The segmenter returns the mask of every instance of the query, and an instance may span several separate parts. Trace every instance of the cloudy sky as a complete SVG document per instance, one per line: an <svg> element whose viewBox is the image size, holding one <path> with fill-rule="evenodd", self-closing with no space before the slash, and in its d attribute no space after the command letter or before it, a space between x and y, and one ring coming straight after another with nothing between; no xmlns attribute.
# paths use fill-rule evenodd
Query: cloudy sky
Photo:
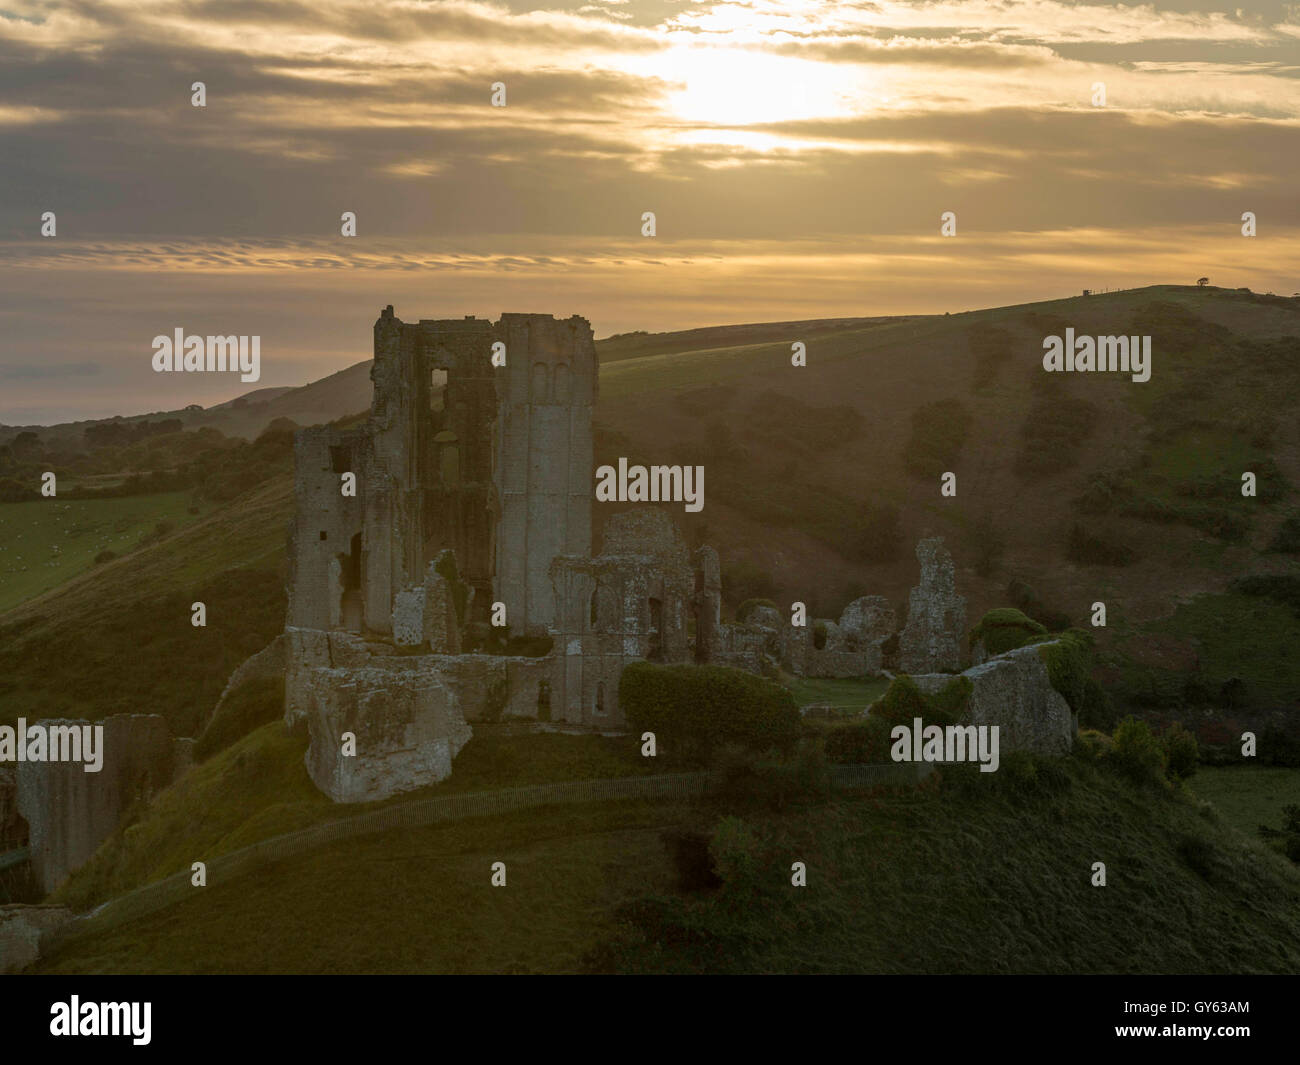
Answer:
<svg viewBox="0 0 1300 1065"><path fill-rule="evenodd" d="M1081 289L1195 281L1287 293L1300 287L1300 4L1264 3L1218 10L1193 1L1136 5L997 0L939 2L548 0L0 0L0 424L34 423L216 403L253 387L301 383L370 356L372 321L388 302L406 319L524 311L588 316L598 334L764 320L960 310L1076 294ZM221 375L154 375L150 340L177 329L262 336L262 381L248 386ZM1241 236L1242 212L1256 212L1259 236ZM340 235L342 212L357 213L357 237ZM957 236L940 236L942 212L956 212ZM55 212L57 236L41 238L41 215ZM644 211L656 213L657 236L641 236ZM192 107L192 83L205 83L206 107ZM504 83L506 107L491 106L495 82Z"/></svg>

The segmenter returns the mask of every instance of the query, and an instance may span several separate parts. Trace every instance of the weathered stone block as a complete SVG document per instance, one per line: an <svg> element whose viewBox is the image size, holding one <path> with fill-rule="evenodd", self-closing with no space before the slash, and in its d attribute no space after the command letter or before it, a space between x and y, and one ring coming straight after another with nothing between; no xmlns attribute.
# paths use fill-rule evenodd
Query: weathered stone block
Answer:
<svg viewBox="0 0 1300 1065"><path fill-rule="evenodd" d="M961 673L973 684L966 724L999 726L1000 751L1025 750L1035 754L1062 755L1070 752L1077 732L1077 721L1064 697L1053 688L1040 650L1048 644L1023 646L992 658ZM911 678L924 694L935 694L954 679L954 674L920 674Z"/></svg>
<svg viewBox="0 0 1300 1065"><path fill-rule="evenodd" d="M451 772L453 759L473 734L452 691L433 670L405 671L365 668L354 670L317 669L312 676L312 702L309 715L310 745L304 761L313 782L336 802L375 801L445 779ZM343 755L343 734L351 732L356 738L356 756Z"/></svg>

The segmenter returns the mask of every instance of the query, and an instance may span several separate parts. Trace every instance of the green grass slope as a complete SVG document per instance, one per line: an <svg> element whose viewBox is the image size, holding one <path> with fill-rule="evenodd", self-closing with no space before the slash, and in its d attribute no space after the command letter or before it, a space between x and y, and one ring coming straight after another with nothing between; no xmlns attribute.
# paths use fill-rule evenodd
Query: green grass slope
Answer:
<svg viewBox="0 0 1300 1065"><path fill-rule="evenodd" d="M52 898L82 912L126 891L189 869L194 860L208 860L258 841L327 821L341 819L416 799L575 780L600 779L653 773L658 768L651 760L637 757L630 741L591 735L560 734L516 735L509 730L481 726L456 759L454 775L446 781L375 803L336 805L314 787L305 769L306 738L287 734L281 722L260 726L195 767L146 806L129 812L113 836L106 840L91 861L74 873Z"/></svg>
<svg viewBox="0 0 1300 1065"><path fill-rule="evenodd" d="M119 556L130 551L146 537L157 537L160 522L168 530L191 524L197 517L189 513L191 492L170 493L105 499L61 499L57 497L29 502L0 504L0 614L89 570L100 552L110 551Z"/></svg>
<svg viewBox="0 0 1300 1065"><path fill-rule="evenodd" d="M292 504L291 481L284 477L129 555L101 565L0 616L0 724L26 718L71 716L95 719L115 713L158 713L167 717L175 735L194 735L215 703L233 668L283 630L285 541ZM198 600L207 604L207 627L191 625L191 605Z"/></svg>
<svg viewBox="0 0 1300 1065"><path fill-rule="evenodd" d="M1294 972L1300 964L1300 872L1186 797L1137 788L1093 764L1072 758L996 777L950 772L938 788L789 806L785 810L622 803L550 810L363 837L286 860L225 885L209 885L193 900L106 934L73 941L39 965L40 972L566 972L582 970L676 972ZM659 833L663 828L717 826L728 825L722 887L680 894ZM506 862L507 886L490 887L491 863ZM807 888L790 885L793 861L807 864ZM1091 887L1092 864L1106 862L1107 887Z"/></svg>

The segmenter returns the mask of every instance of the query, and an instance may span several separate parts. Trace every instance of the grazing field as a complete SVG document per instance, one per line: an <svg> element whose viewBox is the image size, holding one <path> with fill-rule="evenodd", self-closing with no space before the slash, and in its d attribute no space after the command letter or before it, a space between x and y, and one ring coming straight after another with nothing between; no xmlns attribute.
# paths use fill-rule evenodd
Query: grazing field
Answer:
<svg viewBox="0 0 1300 1065"><path fill-rule="evenodd" d="M831 706L839 709L865 712L866 708L883 694L891 682L889 678L862 677L858 678L790 678L789 685L800 707L812 705Z"/></svg>
<svg viewBox="0 0 1300 1065"><path fill-rule="evenodd" d="M1283 806L1300 804L1300 768L1257 766L1225 767L1201 767L1191 779L1190 787L1196 795L1211 802L1220 812L1225 822L1252 838L1258 838L1258 825L1263 824L1275 829L1280 828Z"/></svg>
<svg viewBox="0 0 1300 1065"><path fill-rule="evenodd" d="M160 522L169 533L198 519L187 511L192 493L177 492L154 495L82 500L53 498L30 502L0 504L0 613L91 569L98 554L108 550L119 556L128 553L146 537L158 534Z"/></svg>

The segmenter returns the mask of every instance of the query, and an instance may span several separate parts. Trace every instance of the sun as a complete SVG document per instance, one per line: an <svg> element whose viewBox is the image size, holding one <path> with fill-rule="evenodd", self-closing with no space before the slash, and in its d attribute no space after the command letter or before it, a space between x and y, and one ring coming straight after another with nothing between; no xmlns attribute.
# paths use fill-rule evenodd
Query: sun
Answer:
<svg viewBox="0 0 1300 1065"><path fill-rule="evenodd" d="M822 117L837 117L847 112L850 94L861 87L846 83L843 73L806 60L745 49L691 46L672 49L657 57L651 72L670 85L665 102L669 114L680 121L725 126L741 126Z"/></svg>

